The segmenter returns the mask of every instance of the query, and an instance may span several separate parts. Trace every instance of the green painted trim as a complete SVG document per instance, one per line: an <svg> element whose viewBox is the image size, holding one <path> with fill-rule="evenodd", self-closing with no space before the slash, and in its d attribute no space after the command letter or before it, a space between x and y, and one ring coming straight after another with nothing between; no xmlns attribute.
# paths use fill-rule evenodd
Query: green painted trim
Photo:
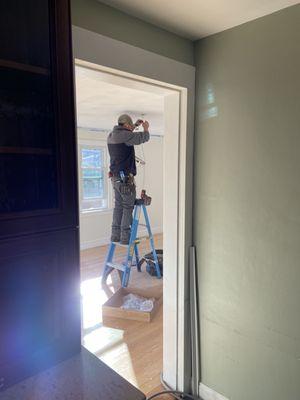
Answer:
<svg viewBox="0 0 300 400"><path fill-rule="evenodd" d="M125 42L132 45L164 56L190 65L194 65L194 45L192 41L176 35L156 26L124 13L116 9L106 5L96 0L71 0L72 18L72 24L85 29Z"/></svg>

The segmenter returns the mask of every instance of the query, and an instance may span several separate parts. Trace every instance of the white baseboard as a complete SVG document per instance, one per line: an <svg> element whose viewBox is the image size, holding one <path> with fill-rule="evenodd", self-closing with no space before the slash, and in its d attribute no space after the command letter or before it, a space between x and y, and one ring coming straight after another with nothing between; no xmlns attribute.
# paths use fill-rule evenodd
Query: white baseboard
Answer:
<svg viewBox="0 0 300 400"><path fill-rule="evenodd" d="M102 246L106 245L110 243L110 238L98 238L100 239L90 240L92 241L81 242L80 247L81 250L83 250L96 247Z"/></svg>
<svg viewBox="0 0 300 400"><path fill-rule="evenodd" d="M230 400L212 389L202 383L200 383L199 388L199 396L204 400Z"/></svg>
<svg viewBox="0 0 300 400"><path fill-rule="evenodd" d="M84 241L80 243L80 249L83 250L95 247L103 246L109 244L110 242L110 237L107 237L103 238L99 238L89 241ZM152 233L155 234L159 234L163 233L163 231L162 227L155 227L157 228L152 228ZM139 231L141 236L145 236L147 235L147 231L146 229L142 229Z"/></svg>

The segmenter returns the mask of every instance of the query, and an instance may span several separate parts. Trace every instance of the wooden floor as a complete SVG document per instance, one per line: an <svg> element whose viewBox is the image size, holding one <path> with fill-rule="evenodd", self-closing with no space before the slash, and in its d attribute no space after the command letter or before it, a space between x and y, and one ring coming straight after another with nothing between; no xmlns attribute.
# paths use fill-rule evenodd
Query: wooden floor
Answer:
<svg viewBox="0 0 300 400"><path fill-rule="evenodd" d="M163 389L160 384L160 374L162 370L162 340L163 306L158 312L151 323L133 321L118 319L105 319L105 326L102 321L101 306L120 286L120 281L117 272L113 272L107 281L108 285L105 291L101 287L101 279L105 258L107 251L107 246L104 246L85 250L81 252L81 285L83 326L82 327L83 345L148 396ZM130 279L129 288L152 288L156 295L162 295L163 285L162 279L151 277L144 269L139 273L133 268ZM115 260L121 262L125 254L126 249L118 246ZM150 251L148 241L140 243L140 254L145 254ZM162 248L162 235L155 235L155 248ZM169 398L165 396L160 399Z"/></svg>

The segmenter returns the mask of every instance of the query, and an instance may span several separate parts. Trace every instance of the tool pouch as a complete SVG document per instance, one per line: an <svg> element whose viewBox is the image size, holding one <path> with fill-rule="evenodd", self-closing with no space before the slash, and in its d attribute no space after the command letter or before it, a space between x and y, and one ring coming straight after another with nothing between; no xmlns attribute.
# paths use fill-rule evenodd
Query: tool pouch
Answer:
<svg viewBox="0 0 300 400"><path fill-rule="evenodd" d="M128 195L132 194L135 186L133 185L135 184L127 183L122 183L120 186L120 193L123 195Z"/></svg>

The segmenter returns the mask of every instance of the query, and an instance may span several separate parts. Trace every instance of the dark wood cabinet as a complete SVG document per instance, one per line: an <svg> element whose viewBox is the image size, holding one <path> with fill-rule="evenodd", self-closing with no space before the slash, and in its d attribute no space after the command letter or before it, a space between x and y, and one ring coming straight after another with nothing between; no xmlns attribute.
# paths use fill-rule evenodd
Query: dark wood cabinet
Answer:
<svg viewBox="0 0 300 400"><path fill-rule="evenodd" d="M49 22L51 18L48 0L26 0L26 3L22 0L1 0L0 28L0 59L7 61L14 61L22 64L42 67L48 69L50 68L50 35Z"/></svg>
<svg viewBox="0 0 300 400"><path fill-rule="evenodd" d="M0 288L1 319L0 364L1 376L6 386L14 382L16 377L22 377L36 372L46 366L76 353L80 346L80 315L79 304L80 300L79 283L79 269L73 267L78 265L77 236L76 230L67 230L59 232L53 232L0 241L0 269L1 273Z"/></svg>
<svg viewBox="0 0 300 400"><path fill-rule="evenodd" d="M77 206L75 147L75 121L73 87L73 73L70 30L69 6L67 0L30 0L25 2L20 0L5 1L1 2L0 23L1 40L0 47L0 238L23 234L66 228L78 225L77 215L74 211Z"/></svg>
<svg viewBox="0 0 300 400"><path fill-rule="evenodd" d="M18 380L74 353L80 349L79 257L76 144L70 9L69 0L2 0L0 6L0 277L0 381L4 387Z"/></svg>

